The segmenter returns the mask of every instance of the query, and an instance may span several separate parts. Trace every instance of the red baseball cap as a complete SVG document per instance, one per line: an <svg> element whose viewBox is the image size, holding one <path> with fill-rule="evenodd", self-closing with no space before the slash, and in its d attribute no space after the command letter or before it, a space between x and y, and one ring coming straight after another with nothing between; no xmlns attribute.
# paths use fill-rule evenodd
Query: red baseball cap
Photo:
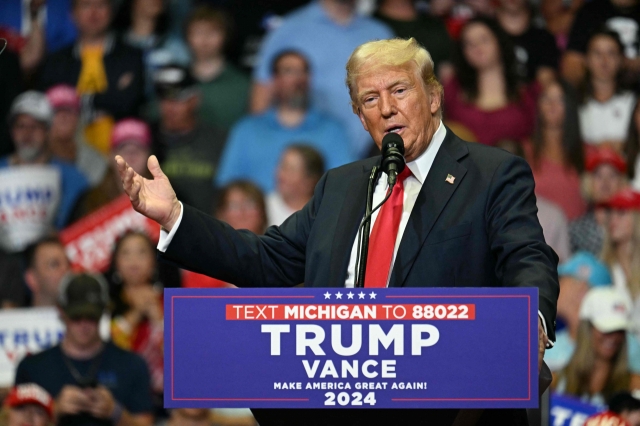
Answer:
<svg viewBox="0 0 640 426"><path fill-rule="evenodd" d="M59 84L47 90L46 95L50 103L54 110L66 108L79 112L80 110L80 98L77 93L75 88L69 85Z"/></svg>
<svg viewBox="0 0 640 426"><path fill-rule="evenodd" d="M48 415L51 421L53 418L53 400L50 394L45 389L34 383L28 383L19 385L12 388L6 400L6 404L10 407L16 407L28 404L33 404L38 405L44 408Z"/></svg>
<svg viewBox="0 0 640 426"><path fill-rule="evenodd" d="M640 192L637 192L632 189L628 187L618 192L611 198L607 201L601 204L602 207L613 209L624 210L640 210Z"/></svg>
<svg viewBox="0 0 640 426"><path fill-rule="evenodd" d="M138 119L128 118L119 121L115 124L112 133L111 144L111 148L114 149L125 143L133 143L146 148L149 148L151 144L151 133L149 127L145 122Z"/></svg>
<svg viewBox="0 0 640 426"><path fill-rule="evenodd" d="M603 164L609 164L616 168L621 173L626 173L627 165L623 157L614 150L608 147L603 147L599 148L595 147L587 151L586 162L585 166L588 172L592 172L599 166Z"/></svg>

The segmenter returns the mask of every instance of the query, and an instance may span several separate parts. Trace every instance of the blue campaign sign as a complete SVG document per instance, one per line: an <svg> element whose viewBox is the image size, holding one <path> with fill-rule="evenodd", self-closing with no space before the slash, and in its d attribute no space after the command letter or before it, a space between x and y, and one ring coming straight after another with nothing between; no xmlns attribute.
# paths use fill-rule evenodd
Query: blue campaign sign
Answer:
<svg viewBox="0 0 640 426"><path fill-rule="evenodd" d="M354 289L344 288L244 289L226 288L222 289L165 289L165 406L169 408L190 407L319 408L532 408L538 405L537 337L538 329L537 288L418 288Z"/></svg>
<svg viewBox="0 0 640 426"><path fill-rule="evenodd" d="M549 424L553 426L583 426L588 418L592 415L602 411L606 407L598 407L581 401L575 397L560 395L552 393L550 403L550 420Z"/></svg>

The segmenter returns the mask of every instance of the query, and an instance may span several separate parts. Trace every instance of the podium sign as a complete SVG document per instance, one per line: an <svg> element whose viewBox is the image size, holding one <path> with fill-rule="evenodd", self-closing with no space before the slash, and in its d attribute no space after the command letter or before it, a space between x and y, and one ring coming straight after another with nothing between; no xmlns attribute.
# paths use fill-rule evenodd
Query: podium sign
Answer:
<svg viewBox="0 0 640 426"><path fill-rule="evenodd" d="M537 288L411 288L365 289L333 288L222 289L165 289L165 406L169 408L194 407L313 408L535 408L538 403L537 337L538 333Z"/></svg>

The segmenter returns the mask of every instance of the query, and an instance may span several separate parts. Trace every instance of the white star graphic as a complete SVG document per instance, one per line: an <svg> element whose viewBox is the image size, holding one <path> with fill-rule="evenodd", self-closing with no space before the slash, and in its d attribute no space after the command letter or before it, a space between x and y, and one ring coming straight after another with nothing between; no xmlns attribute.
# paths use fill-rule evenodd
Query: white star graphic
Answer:
<svg viewBox="0 0 640 426"><path fill-rule="evenodd" d="M349 299L353 299L354 295L352 292L350 292L347 294L348 298Z"/></svg>
<svg viewBox="0 0 640 426"><path fill-rule="evenodd" d="M369 294L370 298L371 299L375 299L376 297L376 293L373 292Z"/></svg>
<svg viewBox="0 0 640 426"><path fill-rule="evenodd" d="M331 295L329 292L325 292L327 293L324 293L325 299L330 299Z"/></svg>
<svg viewBox="0 0 640 426"><path fill-rule="evenodd" d="M336 298L337 299L342 299L342 293L338 292L335 294Z"/></svg>
<svg viewBox="0 0 640 426"><path fill-rule="evenodd" d="M362 292L361 292L358 294L359 298L359 299L363 299L365 298L365 294Z"/></svg>

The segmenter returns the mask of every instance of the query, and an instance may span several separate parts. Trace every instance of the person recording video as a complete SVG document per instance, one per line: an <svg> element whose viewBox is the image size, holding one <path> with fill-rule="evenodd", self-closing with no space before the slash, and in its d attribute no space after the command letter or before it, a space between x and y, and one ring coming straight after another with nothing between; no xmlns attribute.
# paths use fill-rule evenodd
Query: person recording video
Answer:
<svg viewBox="0 0 640 426"><path fill-rule="evenodd" d="M149 372L143 359L137 355L118 348L113 343L102 341L99 331L99 322L109 302L107 284L101 277L84 274L67 277L60 286L59 306L61 318L66 330L63 340L58 345L35 355L28 356L21 361L17 368L15 384L36 383L54 397L56 426L150 426L153 420Z"/></svg>

